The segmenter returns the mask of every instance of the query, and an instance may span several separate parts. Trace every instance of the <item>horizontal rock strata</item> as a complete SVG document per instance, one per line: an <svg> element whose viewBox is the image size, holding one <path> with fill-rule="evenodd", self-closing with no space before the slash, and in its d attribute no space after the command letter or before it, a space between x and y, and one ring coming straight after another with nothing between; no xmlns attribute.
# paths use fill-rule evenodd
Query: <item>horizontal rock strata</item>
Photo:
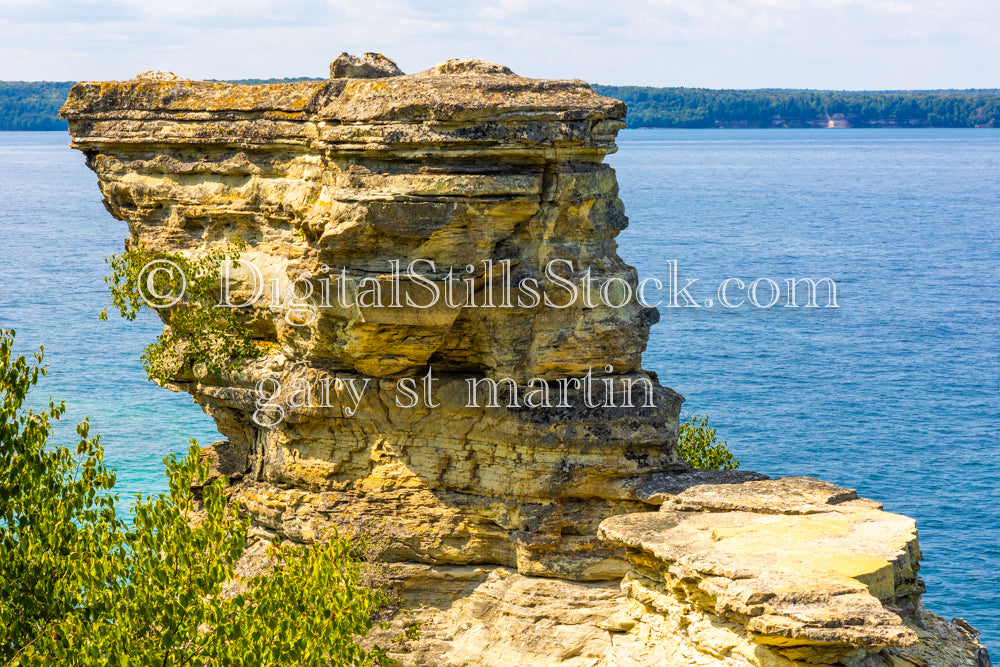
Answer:
<svg viewBox="0 0 1000 667"><path fill-rule="evenodd" d="M332 527L374 534L405 606L397 621L421 620L425 638L398 648L403 665L891 665L980 666L989 662L970 630L930 615L921 608L914 523L829 484L805 479L771 480L752 472L694 472L680 460L676 442L681 398L640 365L655 311L628 297L638 288L636 272L617 255L615 237L628 225L613 169L603 163L624 123L624 104L596 95L585 82L526 79L497 64L457 59L409 76L380 54L340 55L327 80L250 86L185 80L170 73L148 72L128 81L79 83L63 108L76 147L85 153L112 215L127 222L132 243L194 259L241 239L247 245L230 277L231 301L264 353L217 374L197 364L181 367L167 385L193 395L229 440L205 451L217 473L231 477L231 496L253 518L253 535L313 543ZM412 408L398 403L400 381L421 389ZM543 408L526 398L543 385L559 397ZM505 285L534 285L536 299L516 300ZM455 287L459 297L428 299ZM470 381L486 398L471 401Z"/></svg>
<svg viewBox="0 0 1000 667"><path fill-rule="evenodd" d="M179 376L172 387L190 392L218 423L234 451L243 451L254 481L241 496L264 525L298 540L318 533L289 515L287 486L323 496L315 517L393 516L394 535L387 556L434 563L493 562L531 573L587 579L620 577L625 563L595 538L602 518L646 506L632 491L651 473L684 470L674 446L680 398L639 367L654 312L633 302L621 308L575 302L544 270L551 260L590 272L591 279L636 287L635 271L616 256L614 238L627 224L613 171L602 162L622 124L623 104L594 94L584 82L526 80L497 65L475 61L450 61L424 73L401 77L373 53L363 59L337 58L330 81L252 86L188 81L161 74L120 82L76 85L64 110L77 148L85 152L112 213L128 223L132 237L152 248L197 255L239 237L250 246L242 256L283 294L298 276L345 275L348 308L333 297L305 324L294 304L274 309L268 299L245 309L245 322L272 352L229 377ZM587 411L578 393L567 408L542 411L502 407L467 409L469 377L524 382L579 377L591 369L616 382L636 380L635 403L644 404L643 381L654 387L653 408ZM343 390L320 408L289 408L274 428L261 428L250 419L257 409L257 383L269 377L290 388L298 381L373 380L358 413L346 415ZM423 305L427 289L404 281L399 307L354 305L366 281L379 280L390 300L393 261L406 268L413 262L443 290L449 268L475 282L474 307L406 307L406 295ZM395 404L395 383L400 376L422 376L430 367L435 374L435 408L399 409ZM502 286L531 278L554 303L569 307L500 307ZM235 271L234 304L253 292L252 275Z"/></svg>

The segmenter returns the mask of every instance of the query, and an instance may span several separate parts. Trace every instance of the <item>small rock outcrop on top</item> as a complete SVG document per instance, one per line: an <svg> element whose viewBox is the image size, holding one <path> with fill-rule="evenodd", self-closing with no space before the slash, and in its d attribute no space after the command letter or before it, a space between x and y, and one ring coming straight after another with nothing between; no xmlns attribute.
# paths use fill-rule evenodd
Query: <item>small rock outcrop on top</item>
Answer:
<svg viewBox="0 0 1000 667"><path fill-rule="evenodd" d="M113 216L128 223L131 238L150 248L198 257L239 237L248 245L229 283L243 322L267 352L220 374L195 365L170 380L171 389L189 392L229 440L206 455L233 480L232 496L253 518L255 536L314 542L330 528L379 532L393 583L425 634L396 657L410 665L889 665L982 666L989 660L967 624L947 622L922 608L915 523L841 488L808 478L770 479L754 472L692 471L679 457L676 441L681 398L640 365L655 312L634 299L638 276L617 254L615 237L628 225L613 169L604 163L627 111L621 102L596 95L585 82L526 79L495 63L453 59L418 74L404 75L390 59L372 53L335 59L329 80L260 85L189 81L167 73L147 73L127 82L77 83L62 111Z"/></svg>
<svg viewBox="0 0 1000 667"><path fill-rule="evenodd" d="M330 63L330 79L347 78L375 78L400 76L404 74L393 61L380 54L368 52L362 57L357 57L345 52Z"/></svg>

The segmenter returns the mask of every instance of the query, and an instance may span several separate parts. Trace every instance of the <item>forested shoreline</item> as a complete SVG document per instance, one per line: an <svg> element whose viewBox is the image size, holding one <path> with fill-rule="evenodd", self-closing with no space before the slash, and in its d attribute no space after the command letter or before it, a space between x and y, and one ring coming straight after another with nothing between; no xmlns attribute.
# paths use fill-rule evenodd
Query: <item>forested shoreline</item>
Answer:
<svg viewBox="0 0 1000 667"><path fill-rule="evenodd" d="M761 90L722 90L698 88L619 86L593 84L598 93L625 101L629 108L627 123L629 128L717 128L826 127L1000 127L1000 90L874 91ZM58 117L58 112L75 81L43 82L0 81L0 131L46 130L66 131L66 122ZM239 83L261 83L304 80L298 79L252 79L235 81Z"/></svg>
<svg viewBox="0 0 1000 667"><path fill-rule="evenodd" d="M894 91L744 90L721 90L694 88L666 88L594 85L595 92L625 101L630 109L627 118L628 127L674 128L827 127L1000 127L1000 90Z"/></svg>
<svg viewBox="0 0 1000 667"><path fill-rule="evenodd" d="M58 110L66 100L69 90L76 83L71 81L57 82L0 81L0 131L66 131L67 123L58 117Z"/></svg>

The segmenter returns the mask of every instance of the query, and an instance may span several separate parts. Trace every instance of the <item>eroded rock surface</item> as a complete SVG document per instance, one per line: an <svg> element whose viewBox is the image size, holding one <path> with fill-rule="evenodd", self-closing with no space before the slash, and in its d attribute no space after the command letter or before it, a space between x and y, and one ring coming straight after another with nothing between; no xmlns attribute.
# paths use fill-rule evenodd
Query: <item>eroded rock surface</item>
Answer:
<svg viewBox="0 0 1000 667"><path fill-rule="evenodd" d="M527 80L496 64L458 59L406 77L381 55L337 57L330 81L248 86L144 76L127 82L78 84L63 110L114 215L126 221L133 238L155 249L198 255L240 236L249 246L243 256L277 292L244 309L245 321L269 352L223 377L194 372L175 377L172 388L191 392L228 438L229 458L245 457L250 474L236 494L269 529L305 542L323 531L318 524L360 516L392 523L389 557L439 564L490 562L531 574L606 581L624 574L623 550L596 539L597 524L607 516L651 507L635 491L655 474L684 471L675 447L679 397L641 368L641 355L656 312L633 301L620 308L571 298L560 278L580 289L584 268L596 284L612 279L610 293L636 289L636 272L616 255L614 237L627 225L613 170L602 162L623 122L623 104L594 94L585 82ZM511 408L507 395L469 408L469 377L516 382L574 380L593 372L602 404L605 378L614 383L618 407L628 398L635 407L588 408L582 391L567 388L565 408ZM433 368L433 406L398 407L398 378L421 378ZM285 407L270 429L253 422L260 403L259 383L273 379L282 385L271 401ZM552 303L522 307L504 289L530 279ZM443 294L431 302L428 287L405 279L393 284L393 262L403 269L416 261L425 279ZM232 303L243 303L255 287L247 270L235 270ZM298 277L309 276L313 299L281 301ZM459 289L472 281L476 289L445 302L449 271ZM353 382L366 387L363 399L355 402L347 388ZM358 297L375 284L382 306ZM313 389L306 404L296 395L302 381ZM551 259L559 262L555 276L545 272ZM322 295L343 283L346 293Z"/></svg>
<svg viewBox="0 0 1000 667"><path fill-rule="evenodd" d="M336 58L328 81L249 86L184 80L170 73L145 73L127 82L78 83L63 110L76 147L85 153L112 215L127 222L133 242L195 258L239 238L248 244L241 267L232 273L231 303L246 304L261 286L271 291L239 312L266 353L222 375L185 367L168 386L191 393L229 440L206 453L217 471L237 480L229 493L253 517L255 534L312 543L330 527L379 532L397 589L408 603L400 618L421 620L425 638L399 649L404 665L983 665L988 659L967 627L946 622L922 610L914 523L844 489L804 478L773 480L752 472L694 472L680 460L676 445L680 398L640 364L656 311L624 297L637 290L637 273L617 256L615 238L627 223L613 170L603 163L626 114L623 103L596 95L585 82L524 79L500 64L456 59L408 76L381 54ZM398 382L429 379L433 389L412 408L399 405ZM537 382L564 389L548 408L524 403ZM497 395L472 406L469 381L499 381ZM519 303L502 285L535 284L540 303ZM453 300L427 298L455 285L473 287ZM586 290L586 281L608 286L602 300ZM415 262L421 279L398 275Z"/></svg>
<svg viewBox="0 0 1000 667"><path fill-rule="evenodd" d="M377 78L399 76L404 74L393 61L381 54L368 52L362 57L357 57L345 52L332 61L330 67L330 79L347 78Z"/></svg>

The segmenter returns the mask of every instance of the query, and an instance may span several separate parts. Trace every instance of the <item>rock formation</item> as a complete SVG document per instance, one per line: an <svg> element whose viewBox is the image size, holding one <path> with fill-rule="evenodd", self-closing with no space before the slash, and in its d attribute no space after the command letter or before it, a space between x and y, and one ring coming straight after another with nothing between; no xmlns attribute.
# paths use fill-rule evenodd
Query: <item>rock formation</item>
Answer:
<svg viewBox="0 0 1000 667"><path fill-rule="evenodd" d="M253 518L255 533L311 543L331 526L380 533L395 587L408 603L403 616L422 621L425 638L400 650L403 665L985 665L989 661L968 625L948 623L922 609L915 525L844 489L806 478L771 480L752 472L694 472L679 459L676 443L680 397L641 367L641 355L657 313L633 299L638 277L617 255L615 237L627 224L613 169L602 163L623 124L624 104L595 94L585 82L525 79L494 63L455 59L410 76L381 54L342 55L332 62L330 80L253 86L190 81L159 71L122 82L79 83L63 109L75 146L86 154L112 215L127 222L132 239L152 248L196 257L239 237L249 245L231 279L233 301L242 318L267 352L219 375L197 365L171 379L170 388L191 393L229 440L210 454L234 480L232 495ZM536 303L528 292L509 293L508 285L535 285Z"/></svg>

